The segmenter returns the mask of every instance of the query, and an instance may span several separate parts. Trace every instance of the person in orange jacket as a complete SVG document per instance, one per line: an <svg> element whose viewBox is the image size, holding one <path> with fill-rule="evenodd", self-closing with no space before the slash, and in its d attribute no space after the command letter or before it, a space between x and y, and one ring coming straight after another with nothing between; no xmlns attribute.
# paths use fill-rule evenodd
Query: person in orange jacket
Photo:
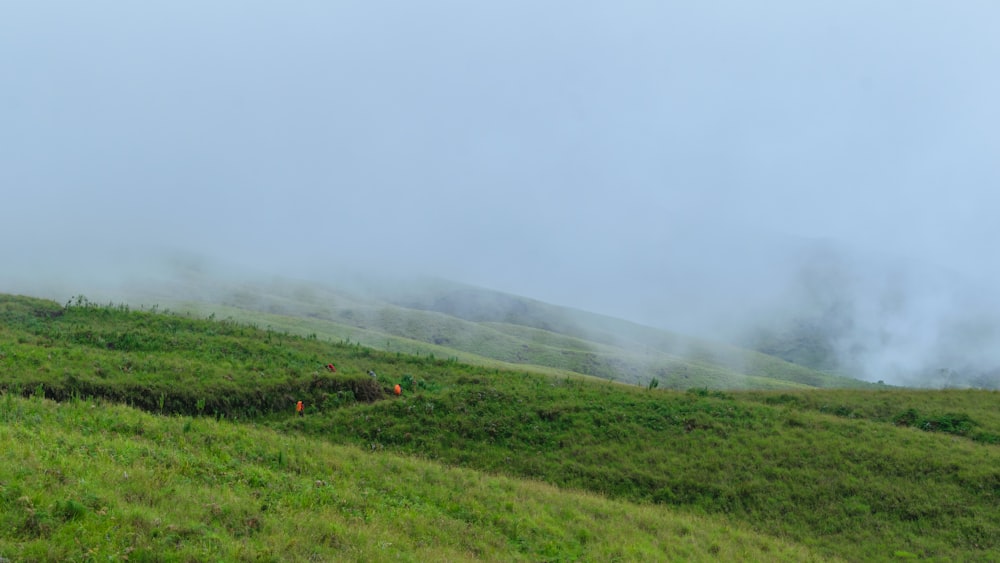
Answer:
<svg viewBox="0 0 1000 563"><path fill-rule="evenodd" d="M401 395L401 386L398 384L396 384L394 388L394 392L397 396Z"/></svg>
<svg viewBox="0 0 1000 563"><path fill-rule="evenodd" d="M302 402L301 400L297 402L296 407L296 411L299 417L300 416L304 416L304 409L303 400Z"/></svg>

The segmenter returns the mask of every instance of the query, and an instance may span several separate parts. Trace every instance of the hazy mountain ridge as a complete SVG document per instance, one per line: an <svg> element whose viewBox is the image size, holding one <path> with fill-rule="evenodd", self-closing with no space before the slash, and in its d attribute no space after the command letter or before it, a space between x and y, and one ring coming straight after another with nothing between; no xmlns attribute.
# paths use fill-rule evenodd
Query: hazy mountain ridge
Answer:
<svg viewBox="0 0 1000 563"><path fill-rule="evenodd" d="M527 298L450 281L427 278L406 280L364 277L344 278L327 283L275 278L253 281L225 281L208 273L189 270L169 281L152 286L142 297L137 292L127 299L183 306L187 310L233 315L218 306L248 312L238 315L244 322L255 322L253 311L273 316L256 324L272 324L303 334L314 333L334 340L363 338L366 345L381 349L461 357L463 361L485 364L495 361L510 365L537 366L645 386L655 379L658 386L682 389L698 386L735 389L746 388L850 387L868 385L857 380L824 374L766 355L722 343L682 335L599 314L558 306Z"/></svg>
<svg viewBox="0 0 1000 563"><path fill-rule="evenodd" d="M775 357L719 342L682 335L608 316L555 305L481 288L475 288L452 282L437 280L410 287L412 292L385 296L388 301L405 307L442 312L472 321L489 322L542 331L527 339L546 339L545 333L562 335L627 351L632 357L658 358L648 361L650 365L667 361L701 362L744 374L783 379L812 386L855 385L857 380L831 381L826 374L820 375L810 368L792 364ZM671 368L660 365L648 377L671 378ZM779 376L790 371L793 375Z"/></svg>

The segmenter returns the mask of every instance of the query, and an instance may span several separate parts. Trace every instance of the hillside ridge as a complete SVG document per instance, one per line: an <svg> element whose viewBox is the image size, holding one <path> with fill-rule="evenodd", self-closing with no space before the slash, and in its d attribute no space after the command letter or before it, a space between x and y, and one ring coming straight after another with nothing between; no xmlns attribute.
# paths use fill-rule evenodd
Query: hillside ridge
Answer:
<svg viewBox="0 0 1000 563"><path fill-rule="evenodd" d="M380 349L450 356L485 365L522 365L530 369L550 369L645 386L656 380L656 386L681 390L697 385L720 389L756 388L791 389L803 387L873 387L870 383L843 376L821 372L768 355L719 342L685 336L604 315L548 304L532 299L434 278L386 281L380 278L359 278L337 285L273 278L268 281L232 283L194 272L145 293L128 296L128 302L164 305L203 316L214 314L247 322L270 325L299 334L313 334L330 339L361 338L365 345Z"/></svg>

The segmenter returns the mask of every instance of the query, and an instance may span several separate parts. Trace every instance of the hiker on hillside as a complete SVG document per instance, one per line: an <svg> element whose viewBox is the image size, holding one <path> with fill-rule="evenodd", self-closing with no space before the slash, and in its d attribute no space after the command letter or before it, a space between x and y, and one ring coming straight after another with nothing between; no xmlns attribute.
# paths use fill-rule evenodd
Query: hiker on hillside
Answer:
<svg viewBox="0 0 1000 563"><path fill-rule="evenodd" d="M337 371L336 370L335 366L331 363L329 364L327 364L326 367L331 373L335 373Z"/></svg>
<svg viewBox="0 0 1000 563"><path fill-rule="evenodd" d="M377 380L377 376L374 370L369 370L368 373L369 376Z"/></svg>
<svg viewBox="0 0 1000 563"><path fill-rule="evenodd" d="M394 391L395 395L400 396L401 394L401 388L400 384L397 383L394 388Z"/></svg>
<svg viewBox="0 0 1000 563"><path fill-rule="evenodd" d="M304 408L303 401L299 400L296 405L296 411L299 417L305 416L304 415Z"/></svg>

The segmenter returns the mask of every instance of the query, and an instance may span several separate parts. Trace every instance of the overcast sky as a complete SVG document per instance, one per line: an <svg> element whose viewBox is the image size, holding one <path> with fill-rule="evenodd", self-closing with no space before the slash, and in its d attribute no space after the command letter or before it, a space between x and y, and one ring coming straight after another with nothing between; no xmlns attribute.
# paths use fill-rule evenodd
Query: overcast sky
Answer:
<svg viewBox="0 0 1000 563"><path fill-rule="evenodd" d="M732 292L734 278L763 275L744 263L770 241L819 239L953 269L976 280L998 279L995 242L1000 240L1000 4L991 0L609 2L571 1L172 1L166 2L2 0L0 6L0 248L7 284L24 283L29 271L70 279L102 264L137 261L163 251L192 253L288 275L314 275L355 264L392 270L419 270L546 300L654 321L658 294L696 299L698 287Z"/></svg>

